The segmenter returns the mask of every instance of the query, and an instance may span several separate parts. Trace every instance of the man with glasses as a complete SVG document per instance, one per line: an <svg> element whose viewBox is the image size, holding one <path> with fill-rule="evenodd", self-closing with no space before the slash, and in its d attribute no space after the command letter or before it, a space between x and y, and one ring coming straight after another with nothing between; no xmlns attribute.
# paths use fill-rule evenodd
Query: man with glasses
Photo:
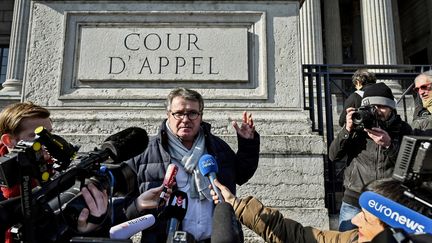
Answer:
<svg viewBox="0 0 432 243"><path fill-rule="evenodd" d="M432 111L432 94L431 90L432 86L432 70L422 73L415 78L414 83L415 86L413 90L418 96L421 100L421 106L416 107L415 113L413 121L412 126L415 131L416 135L432 135L432 123L431 119L432 119L431 115Z"/></svg>
<svg viewBox="0 0 432 243"><path fill-rule="evenodd" d="M181 224L181 229L193 235L197 242L210 242L212 227L212 218L214 206L210 192L208 179L202 176L199 171L198 162L202 154L212 154L218 162L219 171L217 175L218 179L226 185L232 192L236 192L236 184L241 185L247 182L254 174L258 165L260 142L259 134L255 130L252 115L244 111L243 115L242 124L232 123L237 133L238 149L236 153L220 138L212 134L210 124L203 122L204 101L201 95L196 91L184 88L178 88L171 91L167 98L167 119L163 121L158 134L150 140L147 150L140 155L126 162L136 173L138 177L140 193L162 184L168 165L172 163L178 166L179 170L176 176L176 189L186 192L188 196L188 207L186 215ZM166 242L167 223L159 223L155 228L143 232L140 242ZM139 197L127 208L127 218L133 218L146 213L141 207L141 201Z"/></svg>

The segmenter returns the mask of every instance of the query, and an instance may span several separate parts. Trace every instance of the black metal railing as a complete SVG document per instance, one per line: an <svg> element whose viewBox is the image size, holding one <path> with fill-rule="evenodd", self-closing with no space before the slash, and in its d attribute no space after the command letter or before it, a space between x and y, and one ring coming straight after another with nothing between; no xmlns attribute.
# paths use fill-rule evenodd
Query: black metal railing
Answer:
<svg viewBox="0 0 432 243"><path fill-rule="evenodd" d="M403 106L397 110L403 110L401 116L407 121L412 119L408 117L407 108L406 95L411 95L412 84L416 76L422 72L432 69L432 65L350 65L346 64L340 65L309 65L303 65L304 105L304 109L309 111L311 122L312 120L312 130L324 136L328 148L333 140L335 127L340 126L334 123L333 113L335 106L344 107L344 101L354 90L352 82L352 76L357 69L367 69L375 74L378 80L386 83L391 81L397 83L403 89L397 104ZM343 161L330 163L327 155L324 154L326 202L326 206L330 213L337 213L338 209L336 199L336 193L343 191L342 182ZM333 104L332 94L340 99L340 104Z"/></svg>

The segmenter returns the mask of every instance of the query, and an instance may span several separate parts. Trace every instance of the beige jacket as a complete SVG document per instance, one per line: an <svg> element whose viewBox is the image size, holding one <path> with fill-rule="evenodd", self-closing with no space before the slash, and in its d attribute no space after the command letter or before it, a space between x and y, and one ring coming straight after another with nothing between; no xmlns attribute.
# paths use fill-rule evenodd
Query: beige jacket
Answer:
<svg viewBox="0 0 432 243"><path fill-rule="evenodd" d="M312 243L317 242L322 243L326 243L330 242L335 243L352 243L357 242L358 234L358 230L353 230L344 232L321 230L311 227L304 227L299 223L293 220L286 218L277 210L265 207L260 201L252 197L251 196L234 203L234 210L239 221L262 237L266 242L283 243L289 242L292 243Z"/></svg>

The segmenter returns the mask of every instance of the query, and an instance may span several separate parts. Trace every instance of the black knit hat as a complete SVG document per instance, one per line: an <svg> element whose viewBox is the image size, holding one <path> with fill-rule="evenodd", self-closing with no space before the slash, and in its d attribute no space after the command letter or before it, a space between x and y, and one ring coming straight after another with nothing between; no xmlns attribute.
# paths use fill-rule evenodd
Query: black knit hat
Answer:
<svg viewBox="0 0 432 243"><path fill-rule="evenodd" d="M396 103L394 97L390 88L385 84L381 82L379 83L371 84L365 88L363 96L362 103L363 106L368 105L382 105L387 106L393 109L396 109Z"/></svg>

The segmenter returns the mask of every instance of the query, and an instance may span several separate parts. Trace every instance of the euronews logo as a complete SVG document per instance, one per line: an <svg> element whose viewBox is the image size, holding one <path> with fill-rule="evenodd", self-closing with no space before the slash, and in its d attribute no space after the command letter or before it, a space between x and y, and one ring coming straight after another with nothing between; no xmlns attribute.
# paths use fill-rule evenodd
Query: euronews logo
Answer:
<svg viewBox="0 0 432 243"><path fill-rule="evenodd" d="M425 226L417 222L402 212L398 212L387 206L372 199L371 198L368 202L368 207L381 215L385 216L385 218L383 217L384 218L379 217L381 220L388 224L392 224L388 222L386 221L392 221L402 226L410 229L416 233L425 233L424 228L425 230ZM372 213L375 215L377 214Z"/></svg>

